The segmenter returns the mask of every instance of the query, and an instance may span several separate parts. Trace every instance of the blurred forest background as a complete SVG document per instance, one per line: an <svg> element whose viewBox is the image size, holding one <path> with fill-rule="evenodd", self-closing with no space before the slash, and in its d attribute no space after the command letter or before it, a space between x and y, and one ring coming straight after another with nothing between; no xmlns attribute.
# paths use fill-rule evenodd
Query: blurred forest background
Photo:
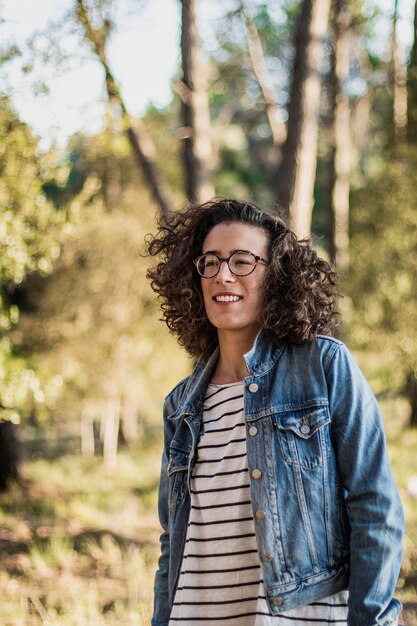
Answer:
<svg viewBox="0 0 417 626"><path fill-rule="evenodd" d="M0 78L19 60L23 78L33 85L33 97L48 97L50 84L33 80L33 68L43 64L52 79L66 64L65 37L71 37L80 60L94 58L102 77L106 104L100 132L74 134L64 146L41 146L30 126L18 117L12 90L0 83L0 576L2 626L149 624L159 535L156 506L161 438L161 406L167 391L193 367L159 320L158 305L144 277L149 260L143 255L145 234L154 231L157 217L191 202L222 195L252 200L275 212L281 207L300 236L310 236L321 253L334 262L341 276L340 309L344 322L339 335L355 353L380 402L384 414L391 457L407 516L405 555L398 593L406 606L403 622L417 626L417 309L415 299L417 257L417 3L408 0L410 39L404 38L403 1L329 0L216 0L216 18L203 25L196 16L205 0L179 0L178 70L172 81L172 99L164 109L150 105L142 117L131 116L107 51L114 35L131 13L140 14L149 1L159 3L162 14L166 0L65 0L65 19L48 25L26 41L1 40ZM210 45L201 35L210 29ZM138 57L138 66L150 60Z"/></svg>

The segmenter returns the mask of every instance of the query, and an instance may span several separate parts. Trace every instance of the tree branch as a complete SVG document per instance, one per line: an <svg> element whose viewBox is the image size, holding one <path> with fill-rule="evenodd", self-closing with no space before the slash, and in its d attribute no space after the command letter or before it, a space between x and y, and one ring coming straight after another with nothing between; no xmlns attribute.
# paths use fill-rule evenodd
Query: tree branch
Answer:
<svg viewBox="0 0 417 626"><path fill-rule="evenodd" d="M167 217L170 211L171 202L167 188L157 163L157 150L152 138L141 120L135 120L135 125L128 111L117 83L112 73L106 57L106 42L110 29L110 23L105 22L103 29L96 29L92 26L84 0L76 0L76 15L77 19L84 29L86 39L91 45L105 72L105 82L109 100L115 101L119 106L122 116L123 126L131 147L132 152L139 170L143 173L144 177L159 208L162 215Z"/></svg>
<svg viewBox="0 0 417 626"><path fill-rule="evenodd" d="M280 145L286 140L287 132L281 110L276 101L276 96L272 80L268 69L266 63L259 34L254 22L244 6L244 2L240 1L240 12L244 20L247 37L249 53L254 73L258 81L264 102L273 137L274 144Z"/></svg>

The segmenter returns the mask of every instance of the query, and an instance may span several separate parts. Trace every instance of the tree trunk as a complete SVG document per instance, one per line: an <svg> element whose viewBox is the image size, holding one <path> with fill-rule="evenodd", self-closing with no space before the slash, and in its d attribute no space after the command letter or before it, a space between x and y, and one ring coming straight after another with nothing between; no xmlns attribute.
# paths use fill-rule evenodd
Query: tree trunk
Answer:
<svg viewBox="0 0 417 626"><path fill-rule="evenodd" d="M95 415L94 407L91 403L87 402L81 407L80 424L81 451L84 456L94 456L95 452L94 423L94 413Z"/></svg>
<svg viewBox="0 0 417 626"><path fill-rule="evenodd" d="M272 134L274 144L279 147L286 140L287 132L280 107L277 103L275 91L271 77L267 67L258 31L254 23L249 14L246 10L243 1L240 5L240 10L245 22L249 53L254 73L257 79L265 105L266 110Z"/></svg>
<svg viewBox="0 0 417 626"><path fill-rule="evenodd" d="M292 77L287 138L283 147L283 157L278 173L277 187L278 201L289 217L293 228L301 236L310 236L314 185L317 157L318 120L321 88L321 80L319 71L323 53L323 41L329 20L330 0L303 0L296 28L295 39L295 58Z"/></svg>
<svg viewBox="0 0 417 626"><path fill-rule="evenodd" d="M121 401L120 397L116 392L108 396L106 403L103 417L104 421L103 428L103 457L105 466L109 468L115 467L117 463L118 441L119 433Z"/></svg>
<svg viewBox="0 0 417 626"><path fill-rule="evenodd" d="M333 219L333 241L330 247L332 259L340 272L346 271L349 264L349 209L351 145L350 130L350 112L349 99L344 91L343 87L349 75L349 25L348 0L334 0L334 10L332 20L332 27L334 40L331 66L332 110L332 144L331 173L332 187L331 196Z"/></svg>
<svg viewBox="0 0 417 626"><path fill-rule="evenodd" d="M406 390L408 399L410 403L410 409L409 426L412 428L417 428L417 380L416 376L414 372L410 372L407 377L406 382Z"/></svg>
<svg viewBox="0 0 417 626"><path fill-rule="evenodd" d="M120 335L115 346L112 362L111 372L108 383L106 387L106 399L102 419L103 420L102 427L103 453L104 462L107 467L112 467L116 465L117 459L118 445L122 406L122 401L125 385L127 364L129 363L128 355L131 345L131 341L129 337L125 335ZM120 301L119 314L118 319L124 325L129 322L126 313L126 309L123 304L125 296L119 295Z"/></svg>
<svg viewBox="0 0 417 626"><path fill-rule="evenodd" d="M352 142L355 147L357 155L356 158L359 171L363 174L365 171L365 160L366 150L369 145L370 135L370 125L372 96L368 87L368 91L366 92L354 101L351 106L351 112L352 122L351 126Z"/></svg>
<svg viewBox="0 0 417 626"><path fill-rule="evenodd" d="M408 103L407 132L410 143L415 144L417 140L417 0L416 1L414 7L414 40L410 55L407 83L408 99Z"/></svg>
<svg viewBox="0 0 417 626"><path fill-rule="evenodd" d="M79 23L83 26L86 39L91 45L105 72L107 93L110 101L116 102L121 112L123 126L131 147L134 159L150 190L153 198L157 204L162 215L167 217L172 206L167 188L157 163L157 150L151 137L141 120L133 120L128 112L118 86L106 58L105 46L108 33L104 27L99 30L92 27L84 0L77 0L77 6L76 13Z"/></svg>
<svg viewBox="0 0 417 626"><path fill-rule="evenodd" d="M407 124L407 71L404 46L399 44L397 37L398 5L398 0L395 0L394 7L392 38L392 69L393 91L393 119L396 139L401 140L404 136Z"/></svg>
<svg viewBox="0 0 417 626"><path fill-rule="evenodd" d="M121 192L122 194L120 175L120 167L114 158L105 162L105 168L103 180L103 187L102 185L104 203L107 211L111 211L115 208L121 206Z"/></svg>
<svg viewBox="0 0 417 626"><path fill-rule="evenodd" d="M138 415L138 409L137 404L127 398L123 398L121 414L122 418L121 423L121 431L123 438L127 445L131 445L135 443L139 440Z"/></svg>
<svg viewBox="0 0 417 626"><path fill-rule="evenodd" d="M183 157L187 198L191 202L201 203L215 196L212 180L212 171L213 159L211 141L210 115L207 88L207 69L199 57L199 48L197 28L195 13L195 0L181 0L182 10L181 46L183 76L181 85L178 90L182 100L182 111L183 125L186 131L183 135Z"/></svg>
<svg viewBox="0 0 417 626"><path fill-rule="evenodd" d="M16 429L15 425L9 421L0 421L0 491L5 491L9 485L11 480L17 480L19 477L18 467L19 461L19 447Z"/></svg>

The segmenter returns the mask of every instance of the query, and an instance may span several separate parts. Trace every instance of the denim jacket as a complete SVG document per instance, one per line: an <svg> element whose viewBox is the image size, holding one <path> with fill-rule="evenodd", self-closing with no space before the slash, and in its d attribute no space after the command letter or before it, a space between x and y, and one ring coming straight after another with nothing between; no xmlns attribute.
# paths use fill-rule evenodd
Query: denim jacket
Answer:
<svg viewBox="0 0 417 626"><path fill-rule="evenodd" d="M263 510L266 517L254 519L258 551L266 593L271 612L275 615L295 607L308 604L344 589L349 589L348 625L353 626L389 625L396 623L402 604L392 596L400 570L404 524L402 506L391 474L382 422L373 393L346 347L337 339L321 336L309 343L276 345L267 331L261 331L245 359L249 374L244 383L244 410L246 423L247 456L253 512ZM181 567L190 507L190 482L202 420L202 404L207 386L218 358L218 350L207 360L199 360L192 375L179 383L166 398L164 409L164 445L159 495L159 514L162 527L160 560L155 579L155 605L152 626L167 626ZM274 555L272 560L264 560L264 554Z"/></svg>

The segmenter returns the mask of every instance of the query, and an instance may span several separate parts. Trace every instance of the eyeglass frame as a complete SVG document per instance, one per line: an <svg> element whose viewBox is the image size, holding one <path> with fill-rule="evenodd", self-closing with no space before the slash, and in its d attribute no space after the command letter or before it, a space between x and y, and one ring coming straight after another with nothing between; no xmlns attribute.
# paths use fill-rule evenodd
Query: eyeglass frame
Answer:
<svg viewBox="0 0 417 626"><path fill-rule="evenodd" d="M234 276L243 277L248 276L254 272L256 268L259 261L261 261L267 265L269 265L269 261L265 260L260 256L255 254L250 251L246 250L236 250L228 257L219 257L217 254L210 252L203 254L193 260L193 264L194 264L198 273L201 278L210 279L216 277L220 271L222 262L226 262L229 270ZM230 264L230 260L234 255L241 253L249 254L255 259L255 263L251 271L246 274L237 274L231 269ZM204 276L199 272L198 267L198 263L200 259L209 255L216 257L219 261L219 265L216 273L211 276Z"/></svg>

